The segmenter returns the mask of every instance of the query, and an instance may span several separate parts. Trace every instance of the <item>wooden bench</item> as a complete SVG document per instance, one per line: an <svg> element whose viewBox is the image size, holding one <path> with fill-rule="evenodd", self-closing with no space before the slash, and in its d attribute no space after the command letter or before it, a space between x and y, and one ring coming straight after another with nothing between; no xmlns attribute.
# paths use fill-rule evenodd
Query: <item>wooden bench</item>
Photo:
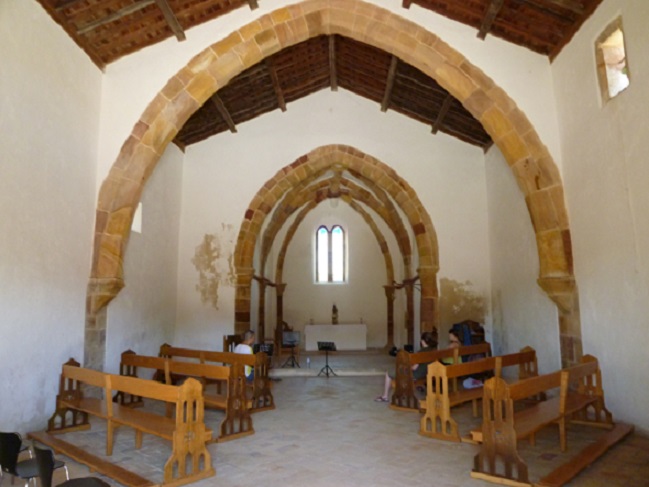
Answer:
<svg viewBox="0 0 649 487"><path fill-rule="evenodd" d="M151 369L155 372L161 372L166 384L172 384L180 378L192 377L200 381L203 385L203 397L205 406L219 409L224 411L225 415L218 428L219 436L213 440L220 442L246 436L254 433L252 418L249 411L250 402L246 397L246 381L243 366L239 364L224 366L201 363L197 363L174 361L168 358L137 355L134 351L129 350L122 353L120 367L120 375L126 376L137 377L139 369ZM137 407L143 404L142 397L119 393L117 397L118 402L125 406ZM225 384L224 393L208 391L206 386L215 381Z"/></svg>
<svg viewBox="0 0 649 487"><path fill-rule="evenodd" d="M394 391L392 395L390 407L394 409L414 411L419 411L420 401L416 394L416 386L426 386L426 379L425 377L419 381L415 381L412 368L416 364L428 364L445 359L453 359L454 363L459 361L459 357L478 354L491 355L491 349L490 344L486 342L482 344L422 352L410 353L404 350L400 350L397 354L396 361L396 368L394 382Z"/></svg>
<svg viewBox="0 0 649 487"><path fill-rule="evenodd" d="M159 356L172 359L176 358L197 360L200 364L210 362L216 364L220 363L226 365L239 364L243 366L247 365L254 368L254 379L251 386L251 404L250 411L251 413L267 410L271 410L275 408L274 400L271 389L271 383L268 373L270 365L268 357L264 352L249 355L243 354L237 354L230 352L222 352L173 347L167 344L163 344L160 348Z"/></svg>
<svg viewBox="0 0 649 487"><path fill-rule="evenodd" d="M571 421L612 429L611 433L602 436L595 444L611 445L611 438L622 438L630 430L617 428L613 429L612 415L605 407L598 360L588 355L583 357L579 364L559 371L526 379L509 385L502 378L495 377L487 381L484 388L482 436L481 452L475 457L472 477L507 485L530 485L527 465L517 452L517 440L528 437L533 445L535 433L549 425L558 424L561 450L565 451L567 447L566 430L567 424ZM558 395L519 410L514 407L517 402L539 393L558 390ZM580 460L584 468L607 449L592 445L583 451L588 458ZM566 478L565 474L550 474L549 479ZM576 473L574 469L568 469L573 477Z"/></svg>
<svg viewBox="0 0 649 487"><path fill-rule="evenodd" d="M204 424L203 394L201 385L196 379L189 379L179 386L168 385L142 379L104 373L80 367L78 363L71 358L62 368L59 393L56 402L56 410L48 422L48 433L55 434L90 428L89 415L107 420L106 445L106 456L112 455L115 429L121 426L129 426L135 430L135 447L140 449L144 432L172 441L172 452L164 466L164 485L177 486L215 475L210 454L205 445L211 439L212 433ZM121 392L175 405L175 419L149 411L138 410L112 403L113 392ZM88 393L99 393L97 398ZM98 470L99 466L88 465ZM192 414L185 413L192 410Z"/></svg>
<svg viewBox="0 0 649 487"><path fill-rule="evenodd" d="M420 434L438 439L453 441L462 441L457 423L451 415L451 408L472 401L474 418L478 415L478 401L483 395L483 386L468 389L457 387L457 380L462 377L489 373L493 373L498 377L502 377L502 368L507 367L518 366L518 378L522 379L533 376L538 375L536 351L530 347L526 347L519 352L495 357L490 357L468 362L445 365L438 361L428 365L427 382L427 396L420 404L420 408L425 411L420 423Z"/></svg>

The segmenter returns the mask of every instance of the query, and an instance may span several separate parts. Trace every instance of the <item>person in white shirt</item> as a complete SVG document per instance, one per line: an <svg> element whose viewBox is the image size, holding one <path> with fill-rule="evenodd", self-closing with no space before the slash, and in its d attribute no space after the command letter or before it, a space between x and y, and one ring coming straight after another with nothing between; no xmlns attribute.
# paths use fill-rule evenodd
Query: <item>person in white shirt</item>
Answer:
<svg viewBox="0 0 649 487"><path fill-rule="evenodd" d="M252 345L255 340L255 333L251 330L247 330L244 334L242 343L238 344L234 349L234 353L245 354L253 354L253 350ZM244 372L248 381L252 382L254 378L254 368L246 364Z"/></svg>

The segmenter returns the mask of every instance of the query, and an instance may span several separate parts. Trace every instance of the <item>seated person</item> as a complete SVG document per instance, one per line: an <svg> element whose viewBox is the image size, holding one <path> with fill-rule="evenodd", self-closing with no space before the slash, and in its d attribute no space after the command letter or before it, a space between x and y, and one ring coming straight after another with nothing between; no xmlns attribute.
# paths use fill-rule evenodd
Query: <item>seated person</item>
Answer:
<svg viewBox="0 0 649 487"><path fill-rule="evenodd" d="M431 351L437 349L437 342L435 336L432 332L422 332L420 343L421 347L420 352ZM394 387L394 379L386 371L383 394L376 397L375 402L388 402L390 390ZM419 364L414 364L412 367L414 381L415 381L425 378L427 374L427 363L423 363Z"/></svg>
<svg viewBox="0 0 649 487"><path fill-rule="evenodd" d="M483 385L482 379L475 377L468 376L463 378L462 384L465 389L470 389L480 387ZM455 329L450 329L449 332L449 348L460 348L462 341L458 331ZM442 363L446 365L450 365L454 364L454 357L449 357L441 360ZM468 361L480 358L471 356L472 357L468 357ZM459 361L461 364L463 360L461 356L459 357Z"/></svg>
<svg viewBox="0 0 649 487"><path fill-rule="evenodd" d="M234 353L245 354L253 354L253 350L252 345L255 340L255 334L253 330L249 330L244 333L243 337L243 341L234 348ZM248 382L252 382L254 378L254 368L246 364L244 372Z"/></svg>
<svg viewBox="0 0 649 487"><path fill-rule="evenodd" d="M452 329L449 332L449 344L448 348L459 348L461 345L461 338L456 330ZM455 362L453 357L447 357L449 358L444 358L440 361L446 365L451 365ZM460 356L460 363L462 360Z"/></svg>

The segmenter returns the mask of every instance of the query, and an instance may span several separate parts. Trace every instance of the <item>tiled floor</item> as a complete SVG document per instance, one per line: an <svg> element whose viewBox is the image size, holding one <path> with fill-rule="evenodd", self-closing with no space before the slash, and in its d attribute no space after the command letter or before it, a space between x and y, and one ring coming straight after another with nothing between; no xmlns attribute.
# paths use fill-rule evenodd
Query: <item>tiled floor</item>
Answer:
<svg viewBox="0 0 649 487"><path fill-rule="evenodd" d="M469 475L477 446L437 441L418 435L419 414L392 410L385 404L372 401L382 388L384 370L393 368L393 359L385 354L335 354L330 357L330 364L341 376L328 378L316 376L324 363L324 356L312 355L310 369L274 369L274 374L282 379L274 383L275 410L253 415L255 434L236 440L209 446L217 476L191 485L229 487L261 486L268 487L305 486L313 487L388 486L482 487L493 484L473 479ZM634 433L572 482L571 486L598 487L611 486L640 487L649 486L649 438ZM117 432L115 452L112 460L158 483L162 480L162 466L170 451L169 443L147 435L142 450L134 451L133 434L127 428ZM521 442L522 457L529 463L531 479L536 480L567 459L570 453L562 455L556 444L557 431L551 428L540 434L535 448ZM62 438L82 446L100 456L105 444L104 426L96 421L90 431L65 434ZM570 429L569 442L573 453L593 435L592 429L575 426ZM457 415L465 433L477 422L471 417L471 406L457 408ZM215 430L222 413L207 411L207 423ZM85 467L70 462L73 476L89 475ZM306 356L302 355L301 365L306 365ZM56 484L63 478L55 478Z"/></svg>

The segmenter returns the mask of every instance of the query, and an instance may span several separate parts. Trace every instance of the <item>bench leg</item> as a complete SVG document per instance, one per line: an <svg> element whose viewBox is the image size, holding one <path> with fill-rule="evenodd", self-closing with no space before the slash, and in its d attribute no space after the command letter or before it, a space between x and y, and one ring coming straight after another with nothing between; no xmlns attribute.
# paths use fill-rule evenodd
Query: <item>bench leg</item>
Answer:
<svg viewBox="0 0 649 487"><path fill-rule="evenodd" d="M107 456L111 456L113 452L114 430L114 426L113 422L109 419L107 422L106 453Z"/></svg>
<svg viewBox="0 0 649 487"><path fill-rule="evenodd" d="M561 451L565 452L567 448L566 427L566 422L565 418L562 418L559 422L560 437L560 441Z"/></svg>
<svg viewBox="0 0 649 487"><path fill-rule="evenodd" d="M141 431L137 430L135 430L135 447L136 449L140 449L142 445L142 437L143 435Z"/></svg>
<svg viewBox="0 0 649 487"><path fill-rule="evenodd" d="M476 399L475 398L472 402L473 410L473 416L474 418L478 417L478 400Z"/></svg>

